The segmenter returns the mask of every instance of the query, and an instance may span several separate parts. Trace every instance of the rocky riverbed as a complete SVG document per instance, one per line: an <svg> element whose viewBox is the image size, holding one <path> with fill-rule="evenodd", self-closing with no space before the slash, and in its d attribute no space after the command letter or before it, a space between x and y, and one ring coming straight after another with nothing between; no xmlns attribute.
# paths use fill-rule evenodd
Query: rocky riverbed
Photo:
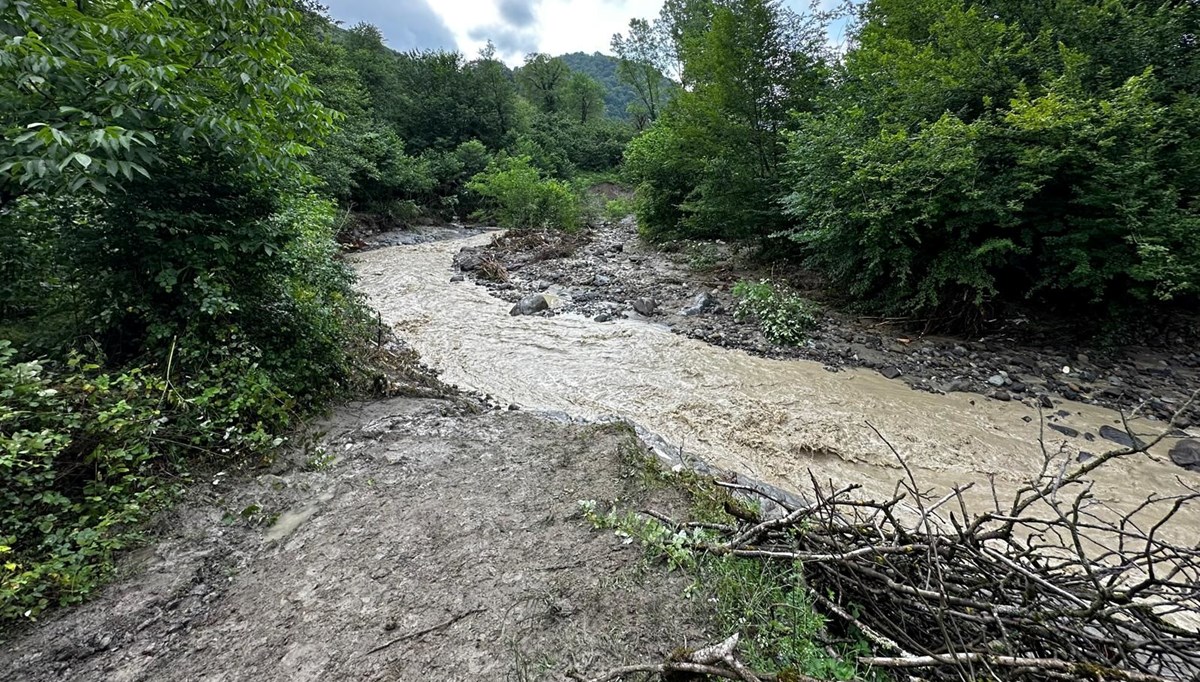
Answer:
<svg viewBox="0 0 1200 682"><path fill-rule="evenodd" d="M771 278L770 266L754 265L724 244L706 244L668 252L641 243L632 218L616 223L607 223L579 235L508 235L496 238L490 246L465 248L455 260L460 270L530 315L580 314L602 321L630 317L668 326L674 332L713 344L774 358L798 358L822 362L831 372L850 367L868 368L920 390L938 393L969 392L1000 401L1025 401L1052 410L1063 399L1102 406L1165 423L1173 417L1181 430L1200 423L1200 404L1184 407L1200 385L1200 350L1188 340L1200 337L1195 330L1174 331L1156 347L1131 346L1097 349L1039 339L1016 323L980 338L956 338L928 335L885 320L862 318L827 309L806 342L793 347L769 343L752 320L735 319L732 288L738 280Z"/></svg>

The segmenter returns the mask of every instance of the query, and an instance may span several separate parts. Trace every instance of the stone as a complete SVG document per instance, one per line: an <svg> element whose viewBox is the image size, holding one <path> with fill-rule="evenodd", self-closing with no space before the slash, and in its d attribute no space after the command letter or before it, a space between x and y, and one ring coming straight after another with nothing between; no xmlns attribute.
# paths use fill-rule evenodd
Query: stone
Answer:
<svg viewBox="0 0 1200 682"><path fill-rule="evenodd" d="M1006 402L1011 401L1012 397L1007 391L997 390L990 394L991 398L999 401Z"/></svg>
<svg viewBox="0 0 1200 682"><path fill-rule="evenodd" d="M1008 381L1003 375L998 374L991 377L986 381L991 385L997 387L1003 387Z"/></svg>
<svg viewBox="0 0 1200 682"><path fill-rule="evenodd" d="M1105 424L1100 428L1099 433L1101 437L1128 448L1137 449L1144 447L1145 445L1124 431Z"/></svg>
<svg viewBox="0 0 1200 682"><path fill-rule="evenodd" d="M889 366L879 370L881 375L888 379L896 379L902 375L902 371L896 366Z"/></svg>
<svg viewBox="0 0 1200 682"><path fill-rule="evenodd" d="M1059 424L1053 423L1047 423L1047 426L1053 430L1071 438L1075 438L1079 437L1080 433L1079 431L1073 428Z"/></svg>
<svg viewBox="0 0 1200 682"><path fill-rule="evenodd" d="M1200 472L1200 440L1192 439L1189 439L1178 442L1169 452L1169 456L1173 463L1190 471Z"/></svg>
<svg viewBox="0 0 1200 682"><path fill-rule="evenodd" d="M465 280L465 276L461 273L457 273L450 278L450 282L453 283L463 282Z"/></svg>
<svg viewBox="0 0 1200 682"><path fill-rule="evenodd" d="M597 273L593 276L592 281L593 286L607 286L612 283L612 278L606 275Z"/></svg>
<svg viewBox="0 0 1200 682"><path fill-rule="evenodd" d="M1045 394L1038 395L1039 404L1045 409L1053 409L1055 406L1050 396Z"/></svg>
<svg viewBox="0 0 1200 682"><path fill-rule="evenodd" d="M550 308L550 300L545 294L532 294L519 300L510 311L510 316L528 315L532 315Z"/></svg>
<svg viewBox="0 0 1200 682"><path fill-rule="evenodd" d="M603 323L612 321L613 316L607 313L603 313L598 315L594 318L594 322Z"/></svg>
<svg viewBox="0 0 1200 682"><path fill-rule="evenodd" d="M1008 387L1011 392L1016 393L1023 393L1027 390L1027 386L1023 383L1019 382L1015 382Z"/></svg>
<svg viewBox="0 0 1200 682"><path fill-rule="evenodd" d="M653 316L657 310L658 305L656 299L645 297L636 299L632 303L633 310L644 316Z"/></svg>
<svg viewBox="0 0 1200 682"><path fill-rule="evenodd" d="M714 311L719 305L716 299L709 293L705 292L697 295L692 299L687 307L680 311L680 314L686 316L696 316L705 314Z"/></svg>
<svg viewBox="0 0 1200 682"><path fill-rule="evenodd" d="M477 247L465 247L454 257L454 263L461 271L472 271L478 269L485 260L484 255Z"/></svg>
<svg viewBox="0 0 1200 682"><path fill-rule="evenodd" d="M1094 454L1086 451L1079 451L1077 458L1078 463L1084 463L1094 458Z"/></svg>
<svg viewBox="0 0 1200 682"><path fill-rule="evenodd" d="M552 286L550 282L543 279L539 279L534 282L533 288L538 291L545 291Z"/></svg>

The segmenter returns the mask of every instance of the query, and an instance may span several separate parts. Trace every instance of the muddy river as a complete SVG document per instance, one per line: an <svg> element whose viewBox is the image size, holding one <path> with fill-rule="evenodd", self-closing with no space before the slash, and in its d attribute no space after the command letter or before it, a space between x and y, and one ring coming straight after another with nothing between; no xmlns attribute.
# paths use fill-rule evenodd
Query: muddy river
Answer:
<svg viewBox="0 0 1200 682"><path fill-rule="evenodd" d="M819 363L761 358L686 338L649 322L628 320L600 323L582 317L512 317L507 304L471 282L450 283L453 256L461 247L486 243L489 235L466 239L387 248L356 255L351 259L370 302L447 382L527 409L562 411L581 418L622 417L638 423L706 462L790 489L808 488L810 470L823 480L862 483L867 494L887 495L904 474L895 456L867 424L873 425L907 459L922 487L940 491L965 482L994 480L1002 495L1035 474L1042 464L1038 410L1019 402L999 402L966 392L942 395L919 392L867 370L828 372ZM1116 508L1131 508L1152 492L1170 494L1184 491L1184 480L1200 485L1200 475L1182 470L1169 462L1166 442L1149 455L1121 460L1096 473L1095 497ZM1058 421L1084 433L1120 423L1117 413L1084 404L1063 403L1056 407L1072 413ZM1082 450L1098 453L1119 446L1102 440L1091 442L1046 430L1046 447L1071 467ZM1132 430L1145 438L1162 430L1162 422L1134 421ZM1192 535L1200 526L1200 514L1193 508L1179 530Z"/></svg>

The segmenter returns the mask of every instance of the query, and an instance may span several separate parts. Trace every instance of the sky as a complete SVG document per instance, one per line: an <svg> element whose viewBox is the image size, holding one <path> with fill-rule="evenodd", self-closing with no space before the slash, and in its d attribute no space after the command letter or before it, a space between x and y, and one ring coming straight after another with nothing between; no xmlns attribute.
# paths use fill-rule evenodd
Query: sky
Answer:
<svg viewBox="0 0 1200 682"><path fill-rule="evenodd" d="M489 39L496 45L499 56L511 65L519 65L528 52L543 52L555 55L579 51L608 53L611 36L626 29L631 18L652 18L657 16L663 0L322 0L329 8L330 15L348 27L362 20L378 26L392 49L449 49L474 57ZM799 0L787 4L800 6Z"/></svg>

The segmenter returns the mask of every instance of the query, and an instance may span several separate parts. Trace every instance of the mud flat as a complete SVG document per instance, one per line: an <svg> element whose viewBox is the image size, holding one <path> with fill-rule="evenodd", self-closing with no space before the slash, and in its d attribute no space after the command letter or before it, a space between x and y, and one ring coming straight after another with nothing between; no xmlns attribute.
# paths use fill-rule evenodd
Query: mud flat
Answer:
<svg viewBox="0 0 1200 682"><path fill-rule="evenodd" d="M567 669L595 670L638 660L659 660L679 645L707 643L702 605L679 597L688 579L641 569L641 551L608 533L594 532L578 515L578 500L622 498L670 510L683 502L671 491L646 492L629 468L623 449L639 447L628 427L569 425L518 412L473 413L450 401L397 399L347 406L322 425L321 449L298 453L271 473L217 475L194 486L190 501L163 516L154 543L126 558L123 577L85 605L62 611L23 631L4 633L0 662L5 681L86 680L444 680L559 679Z"/></svg>

